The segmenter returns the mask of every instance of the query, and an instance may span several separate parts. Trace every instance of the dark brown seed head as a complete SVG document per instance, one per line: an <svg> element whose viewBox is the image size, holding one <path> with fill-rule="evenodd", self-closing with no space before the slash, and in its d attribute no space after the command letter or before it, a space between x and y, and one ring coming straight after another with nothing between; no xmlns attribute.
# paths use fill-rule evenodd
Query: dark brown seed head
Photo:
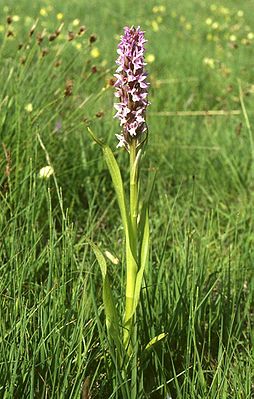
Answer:
<svg viewBox="0 0 254 399"><path fill-rule="evenodd" d="M49 49L47 48L43 48L41 52L42 57L44 57L49 53Z"/></svg>
<svg viewBox="0 0 254 399"><path fill-rule="evenodd" d="M36 36L36 39L39 46L42 42L44 38L44 36L40 33L39 32Z"/></svg>
<svg viewBox="0 0 254 399"><path fill-rule="evenodd" d="M97 39L96 35L94 34L92 34L89 39L90 44L94 43Z"/></svg>
<svg viewBox="0 0 254 399"><path fill-rule="evenodd" d="M54 65L56 68L60 66L61 65L61 61L59 60L57 60L54 64Z"/></svg>
<svg viewBox="0 0 254 399"><path fill-rule="evenodd" d="M71 31L69 31L68 34L68 41L72 41L75 37L75 33Z"/></svg>
<svg viewBox="0 0 254 399"><path fill-rule="evenodd" d="M100 111L96 113L96 117L99 118L103 117L104 116L104 112L102 111Z"/></svg>
<svg viewBox="0 0 254 399"><path fill-rule="evenodd" d="M29 32L29 33L30 38L33 34L35 30L38 23L38 18L32 26Z"/></svg>
<svg viewBox="0 0 254 399"><path fill-rule="evenodd" d="M69 96L73 95L72 94L73 88L73 82L74 84L73 80L67 80L66 82L64 94L66 97Z"/></svg>
<svg viewBox="0 0 254 399"><path fill-rule="evenodd" d="M7 16L6 22L8 22L6 23L10 25L13 21L13 20L12 16Z"/></svg>
<svg viewBox="0 0 254 399"><path fill-rule="evenodd" d="M64 23L63 23L56 29L55 33L58 37L59 36L61 32L64 25Z"/></svg>
<svg viewBox="0 0 254 399"><path fill-rule="evenodd" d="M78 33L78 35L81 35L85 33L86 31L86 27L84 26L80 26Z"/></svg>
<svg viewBox="0 0 254 399"><path fill-rule="evenodd" d="M97 67L96 66L92 66L91 71L92 73L96 73L97 71Z"/></svg>
<svg viewBox="0 0 254 399"><path fill-rule="evenodd" d="M31 37L33 35L34 31L34 29L32 27L29 32L29 37Z"/></svg>
<svg viewBox="0 0 254 399"><path fill-rule="evenodd" d="M55 40L57 38L57 34L55 32L51 34L50 34L48 38L48 39L50 42Z"/></svg>

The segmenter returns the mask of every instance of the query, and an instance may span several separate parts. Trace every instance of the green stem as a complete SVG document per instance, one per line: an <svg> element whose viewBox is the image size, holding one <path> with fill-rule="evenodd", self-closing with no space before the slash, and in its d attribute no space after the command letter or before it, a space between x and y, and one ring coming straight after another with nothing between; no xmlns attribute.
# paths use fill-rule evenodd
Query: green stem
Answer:
<svg viewBox="0 0 254 399"><path fill-rule="evenodd" d="M130 214L131 218L132 240L132 246L135 256L137 256L137 219L138 197L138 166L136 160L136 145L135 140L132 145L131 143L130 150Z"/></svg>
<svg viewBox="0 0 254 399"><path fill-rule="evenodd" d="M126 274L126 305L125 310L124 333L124 344L130 356L132 352L133 343L131 341L134 320L133 311L133 306L134 300L136 279L138 268L137 262L138 242L137 221L138 199L138 170L136 146L136 142L134 140L130 147L130 221L129 242L126 243L126 263L127 267Z"/></svg>

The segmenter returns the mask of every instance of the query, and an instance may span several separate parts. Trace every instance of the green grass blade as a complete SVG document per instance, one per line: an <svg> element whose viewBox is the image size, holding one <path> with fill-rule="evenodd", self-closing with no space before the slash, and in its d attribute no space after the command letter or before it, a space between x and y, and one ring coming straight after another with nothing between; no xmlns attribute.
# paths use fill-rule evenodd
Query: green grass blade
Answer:
<svg viewBox="0 0 254 399"><path fill-rule="evenodd" d="M151 348L153 346L158 342L165 338L168 334L169 333L162 333L158 335L150 340L147 345L146 344L145 350L147 350Z"/></svg>

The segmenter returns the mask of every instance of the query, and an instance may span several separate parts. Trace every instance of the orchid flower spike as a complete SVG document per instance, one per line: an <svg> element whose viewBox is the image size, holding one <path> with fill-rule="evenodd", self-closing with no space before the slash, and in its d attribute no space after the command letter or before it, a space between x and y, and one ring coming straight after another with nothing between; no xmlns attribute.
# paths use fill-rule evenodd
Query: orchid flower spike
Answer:
<svg viewBox="0 0 254 399"><path fill-rule="evenodd" d="M144 32L140 30L140 26L136 28L132 26L131 28L127 27L124 28L124 33L118 46L117 54L119 55L116 61L118 67L115 74L116 80L114 85L116 89L115 95L119 102L114 105L117 111L115 116L120 120L121 134L116 135L119 141L117 147L124 147L129 151L129 146L134 139L138 144L142 142L147 131L146 118L146 109L148 105L148 89L147 74L145 68L144 54L145 50L144 45L146 41L144 37Z"/></svg>

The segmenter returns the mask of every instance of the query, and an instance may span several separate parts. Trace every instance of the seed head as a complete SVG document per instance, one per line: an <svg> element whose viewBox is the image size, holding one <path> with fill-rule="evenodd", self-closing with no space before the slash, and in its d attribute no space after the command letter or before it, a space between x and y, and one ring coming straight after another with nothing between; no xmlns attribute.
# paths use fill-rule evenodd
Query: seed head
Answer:
<svg viewBox="0 0 254 399"><path fill-rule="evenodd" d="M11 25L10 24L13 22L13 17L11 16L7 16L7 20L6 18L7 24Z"/></svg>
<svg viewBox="0 0 254 399"><path fill-rule="evenodd" d="M90 35L90 36L89 40L90 44L94 43L97 39L96 35L94 34Z"/></svg>

